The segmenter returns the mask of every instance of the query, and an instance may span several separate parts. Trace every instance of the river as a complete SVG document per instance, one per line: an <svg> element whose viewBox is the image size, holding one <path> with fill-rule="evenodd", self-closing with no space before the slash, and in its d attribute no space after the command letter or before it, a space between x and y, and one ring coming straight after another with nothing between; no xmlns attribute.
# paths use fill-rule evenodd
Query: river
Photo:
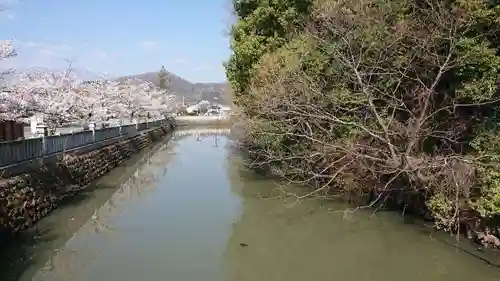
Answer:
<svg viewBox="0 0 500 281"><path fill-rule="evenodd" d="M348 205L311 198L297 202L289 198L277 196L281 186L269 179L259 177L241 167L241 159L231 153L231 141L226 134L211 135L199 136L180 133L167 143L161 144L138 164L122 168L108 177L110 182L120 183L118 187L97 191L106 194L77 203L42 220L38 229L40 241L35 243L28 259L34 261L24 266L19 280L52 281L72 280L141 281L171 280L176 281L261 281L337 280L342 281L461 281L499 281L500 269L489 265L477 258L444 242L448 236L421 230L421 226L405 223L399 214L384 212L374 213L370 211L346 212ZM50 233L42 230L49 226L58 226L59 239L42 239ZM76 226L67 226L75 221L82 221ZM127 177L117 182L118 176Z"/></svg>

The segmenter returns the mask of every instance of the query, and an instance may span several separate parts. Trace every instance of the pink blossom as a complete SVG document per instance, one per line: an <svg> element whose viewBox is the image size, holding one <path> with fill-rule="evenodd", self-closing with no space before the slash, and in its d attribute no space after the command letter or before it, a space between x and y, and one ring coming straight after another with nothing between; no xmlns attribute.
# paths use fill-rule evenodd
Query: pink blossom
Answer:
<svg viewBox="0 0 500 281"><path fill-rule="evenodd" d="M135 79L128 79L123 82L105 80L90 82L85 82L73 72L70 64L69 68L65 71L48 72L38 69L16 74L14 83L10 85L8 91L3 91L0 95L0 119L22 120L33 114L42 114L48 125L52 127L64 122L71 122L89 118L96 122L103 122L112 119L140 118L147 116L159 116L166 111L171 111L175 102L174 96L160 91L151 83ZM12 45L12 41L0 41L0 60L16 55Z"/></svg>
<svg viewBox="0 0 500 281"><path fill-rule="evenodd" d="M17 55L17 54L13 46L13 44L12 40L0 40L0 60L15 56Z"/></svg>

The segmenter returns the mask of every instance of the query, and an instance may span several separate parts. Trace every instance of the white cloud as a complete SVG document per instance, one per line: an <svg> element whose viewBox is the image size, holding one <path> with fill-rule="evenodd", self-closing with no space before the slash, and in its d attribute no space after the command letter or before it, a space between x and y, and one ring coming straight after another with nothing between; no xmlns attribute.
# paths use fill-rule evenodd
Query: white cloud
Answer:
<svg viewBox="0 0 500 281"><path fill-rule="evenodd" d="M63 44L60 44L54 47L57 48L59 50L67 50L65 51L73 50L73 46L69 44L65 43L61 43Z"/></svg>
<svg viewBox="0 0 500 281"><path fill-rule="evenodd" d="M19 40L16 42L20 45L28 47L41 47L43 44L39 42L29 41L23 41Z"/></svg>
<svg viewBox="0 0 500 281"><path fill-rule="evenodd" d="M154 41L144 41L140 43L140 45L143 49L150 50L155 49L159 46L158 42Z"/></svg>
<svg viewBox="0 0 500 281"><path fill-rule="evenodd" d="M51 43L36 41L24 41L18 40L15 42L21 46L22 46L30 48L41 48L55 52L68 51L72 50L73 46L68 43L67 44L67 40L62 41L64 42L56 43Z"/></svg>
<svg viewBox="0 0 500 281"><path fill-rule="evenodd" d="M101 59L112 58L118 58L123 56L124 55L122 51L114 51L110 52L103 50L97 49L99 50L95 50L92 54L93 57L96 57Z"/></svg>
<svg viewBox="0 0 500 281"><path fill-rule="evenodd" d="M39 53L44 56L53 56L55 55L54 51L53 51L49 49L42 49L38 51L40 52Z"/></svg>
<svg viewBox="0 0 500 281"><path fill-rule="evenodd" d="M94 56L98 58L104 59L108 57L108 53L102 50L97 50L93 53L93 57Z"/></svg>
<svg viewBox="0 0 500 281"><path fill-rule="evenodd" d="M16 17L14 13L12 12L16 4L18 4L19 0L0 0L0 12L1 12L0 16L9 20L14 20Z"/></svg>
<svg viewBox="0 0 500 281"><path fill-rule="evenodd" d="M118 58L123 56L125 54L121 51L113 51L115 52L111 52L110 55L113 57Z"/></svg>
<svg viewBox="0 0 500 281"><path fill-rule="evenodd" d="M209 65L199 65L201 66L194 67L194 71L196 72L201 71L205 71L213 69L213 66Z"/></svg>

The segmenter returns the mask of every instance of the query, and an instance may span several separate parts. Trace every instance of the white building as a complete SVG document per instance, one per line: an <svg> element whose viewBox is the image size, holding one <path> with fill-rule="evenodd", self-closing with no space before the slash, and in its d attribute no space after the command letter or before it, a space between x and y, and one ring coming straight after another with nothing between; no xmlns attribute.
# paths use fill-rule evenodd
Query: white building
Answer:
<svg viewBox="0 0 500 281"><path fill-rule="evenodd" d="M222 116L229 116L231 113L231 108L227 106L223 106L221 105L219 109L219 115Z"/></svg>
<svg viewBox="0 0 500 281"><path fill-rule="evenodd" d="M211 104L207 101L204 100L194 105L191 105L186 108L186 110L188 114L192 114L198 112L202 109L208 109L208 108L210 105Z"/></svg>
<svg viewBox="0 0 500 281"><path fill-rule="evenodd" d="M188 106L186 109L186 110L188 114L192 114L196 112L197 110L198 112L198 106L196 105L190 105L192 106Z"/></svg>

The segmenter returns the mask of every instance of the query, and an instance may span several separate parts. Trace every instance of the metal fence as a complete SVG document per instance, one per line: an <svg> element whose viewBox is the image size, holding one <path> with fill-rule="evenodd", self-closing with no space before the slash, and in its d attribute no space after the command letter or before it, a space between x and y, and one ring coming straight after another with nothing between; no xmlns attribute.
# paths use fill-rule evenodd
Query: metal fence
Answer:
<svg viewBox="0 0 500 281"><path fill-rule="evenodd" d="M118 137L127 136L135 136L141 131L159 127L167 122L166 118L154 120L140 123L99 129L94 131L90 130L53 136L32 138L5 142L0 142L0 167L10 165L44 156L62 152Z"/></svg>

